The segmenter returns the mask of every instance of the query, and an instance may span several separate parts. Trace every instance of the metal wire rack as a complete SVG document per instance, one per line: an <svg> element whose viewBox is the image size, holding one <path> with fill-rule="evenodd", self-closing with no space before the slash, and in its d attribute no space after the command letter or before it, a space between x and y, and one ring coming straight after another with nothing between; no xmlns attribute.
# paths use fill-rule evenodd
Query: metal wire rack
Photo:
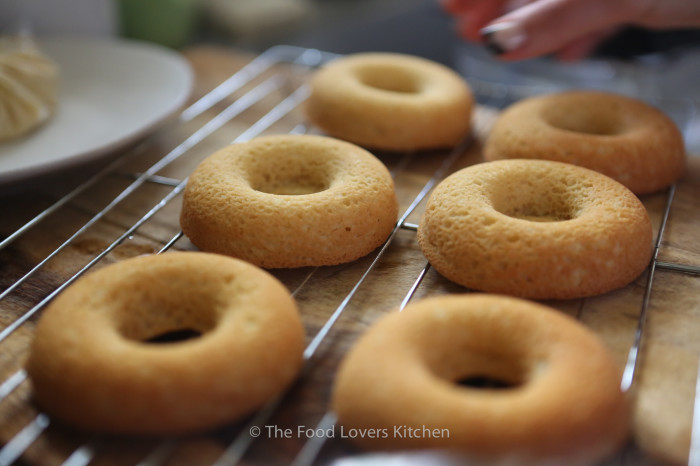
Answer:
<svg viewBox="0 0 700 466"><path fill-rule="evenodd" d="M0 346L9 357L1 357L0 418L12 424L1 429L0 466L14 463L84 465L107 455L119 464L160 465L183 459L182 445L192 445L183 439L124 440L67 430L31 404L29 381L21 365L35 319L48 302L86 272L110 262L146 252L163 253L172 248L193 249L177 227L178 199L194 166L213 149L230 142L244 141L267 132L310 132L298 108L309 93L305 78L310 70L337 57L329 52L279 45L258 56L183 111L176 120L90 177L65 191L41 211L27 215L26 223L14 226L0 242L0 254L22 264L4 274L0 302L3 318L0 333ZM378 154L391 170L404 200L399 220L387 241L371 255L346 266L274 272L292 291L306 317L305 325L310 338L304 353L305 369L297 385L252 416L247 422L225 428L211 436L217 445L197 443L196 464L232 465L243 462L305 465L330 462L335 458L359 454L341 441L318 434L290 440L263 434L272 426L308 426L312 432L328 432L335 424L335 417L326 407L332 369L352 341L380 312L405 307L414 296L464 291L435 274L415 246L415 228L421 205L432 189L447 174L474 161L474 142L471 138L452 150L428 154ZM700 276L700 267L664 260L660 256L676 193L676 186L651 201L661 206L653 259L638 291L633 293L636 318L631 331L621 389L630 390L635 382L647 324L647 316L658 269ZM38 245L44 238L34 232L42 225L77 225L76 230L60 231L60 240ZM694 422L689 464L700 463L700 414ZM503 89L490 94L485 83L476 88L482 103L503 99ZM628 450L610 464L638 464L640 456ZM580 317L583 302L564 304L564 311ZM114 236L107 242L94 241L93 231L107 231ZM115 453L127 445L136 447L127 454ZM60 264L77 262L80 266L64 267ZM25 246L32 248L31 257L26 257ZM400 282L391 277L402 275Z"/></svg>

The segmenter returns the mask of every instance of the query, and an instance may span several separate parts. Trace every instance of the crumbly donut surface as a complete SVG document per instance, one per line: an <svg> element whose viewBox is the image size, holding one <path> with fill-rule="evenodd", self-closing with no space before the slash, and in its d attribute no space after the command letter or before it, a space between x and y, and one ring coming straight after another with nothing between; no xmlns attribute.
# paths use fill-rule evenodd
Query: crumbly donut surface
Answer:
<svg viewBox="0 0 700 466"><path fill-rule="evenodd" d="M142 256L114 264L82 277L57 297L45 311L38 324L26 368L32 383L34 399L52 416L71 425L95 431L123 434L180 434L212 428L240 419L282 392L295 379L301 365L305 337L296 305L285 287L266 272L242 261L218 255L195 252L172 252L154 256ZM146 343L153 337L177 330L194 330L202 335L182 342Z"/></svg>
<svg viewBox="0 0 700 466"><path fill-rule="evenodd" d="M388 53L361 53L340 58L331 62L313 75L310 82L311 94L304 106L309 120L329 135L367 147L393 151L401 151L448 147L454 146L468 134L470 129L473 98L470 88L464 79L454 71L440 64L420 57Z"/></svg>
<svg viewBox="0 0 700 466"><path fill-rule="evenodd" d="M621 184L606 176L588 169L565 163L539 160L504 160L479 164L460 170L439 183L431 195L418 228L418 240L423 253L437 271L449 279L468 288L535 299L568 299L602 294L628 284L643 272L650 260L652 249L652 229L646 210L637 197Z"/></svg>
<svg viewBox="0 0 700 466"><path fill-rule="evenodd" d="M369 152L353 144L327 137L307 135L277 135L263 137L224 148L204 160L190 177L184 196L180 221L183 231L196 246L203 250L237 257L264 268L288 268L308 266L332 265L352 261L369 253L384 242L394 228L398 213L398 205L392 178L384 165Z"/></svg>
<svg viewBox="0 0 700 466"><path fill-rule="evenodd" d="M615 360L596 335L569 317L545 306L519 299L493 295L473 294L432 297L411 304L402 311L386 315L363 334L342 362L333 387L332 406L345 432L377 432L376 439L356 435L352 440L363 448L396 450L444 448L462 451L473 464L590 464L611 454L626 441L629 428L629 410L627 401L619 386L621 373ZM486 377L507 382L511 387L498 389L473 388L458 383L470 377ZM410 437L403 435L406 426L416 429L417 434Z"/></svg>
<svg viewBox="0 0 700 466"><path fill-rule="evenodd" d="M637 194L651 193L669 186L682 175L685 163L685 149L682 135L673 121L662 112L639 100L609 93L588 91L573 91L522 100L503 111L488 136L484 150L485 160L521 158L545 159L571 163L598 171L615 179Z"/></svg>

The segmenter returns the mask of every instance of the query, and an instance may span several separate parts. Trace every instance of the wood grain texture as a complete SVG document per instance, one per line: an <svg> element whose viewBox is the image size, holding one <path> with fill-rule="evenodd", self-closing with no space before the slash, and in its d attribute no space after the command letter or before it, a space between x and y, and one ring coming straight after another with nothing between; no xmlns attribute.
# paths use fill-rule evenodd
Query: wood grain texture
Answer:
<svg viewBox="0 0 700 466"><path fill-rule="evenodd" d="M398 230L383 255L348 302L343 302L374 260L377 252L350 264L328 268L273 271L276 276L296 295L309 341L340 306L343 312L309 363L306 371L265 424L260 438L251 444L243 464L288 464L298 453L308 438L297 433L300 426L314 428L327 411L333 377L340 359L360 334L380 316L397 308L426 264L412 230ZM609 465L682 463L687 453L700 342L696 336L700 323L700 277L658 269L654 280L633 397L637 438L624 452L604 463ZM134 180L132 173L140 173L175 148L243 93L243 89L193 120L159 132L117 170L41 222L0 253L0 291L8 288L67 240ZM166 196L172 188L146 182L83 232L0 302L0 328L4 328L29 311L92 260ZM608 344L621 367L625 364L637 325L647 280L646 272L629 286L602 296L581 300L546 303L581 320ZM59 465L82 445L89 444L96 455L93 464L118 465L135 464L163 444L160 439L109 438L70 429L54 420L22 454L24 464ZM686 177L679 183L659 257L663 261L700 266L700 206L700 167L696 158L690 158ZM289 77L285 87L198 143L184 155L157 174L182 181L204 157L232 141L285 95L286 90L304 81L306 70L274 67ZM93 166L46 180L39 185L0 197L0 238L4 238L95 171ZM174 198L93 267L158 250L178 232L180 197ZM394 174L400 204L403 213L448 156L443 151L412 154L376 153ZM192 101L196 100L248 62L252 58L226 49L203 47L185 52L197 76ZM208 464L219 457L245 427L243 423L175 442L164 464ZM31 398L31 385L27 380L0 403L0 442L4 445L40 413ZM0 383L21 369L40 310L0 344ZM475 141L459 156L450 171L481 161L481 144L496 113L481 107L476 114ZM468 292L429 270L413 299L439 294ZM329 439L320 451L319 464L350 455L362 455L341 439ZM657 231L666 202L666 192L642 197ZM266 132L289 132L305 121L297 108ZM291 438L272 438L266 425L293 431ZM176 249L195 249L184 237L174 245ZM417 224L423 203L407 219Z"/></svg>

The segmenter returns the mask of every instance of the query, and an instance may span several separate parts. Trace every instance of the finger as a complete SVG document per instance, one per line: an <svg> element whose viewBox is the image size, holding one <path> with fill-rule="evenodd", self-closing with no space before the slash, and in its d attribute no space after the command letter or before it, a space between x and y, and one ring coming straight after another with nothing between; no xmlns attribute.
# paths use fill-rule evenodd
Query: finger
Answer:
<svg viewBox="0 0 700 466"><path fill-rule="evenodd" d="M678 0L668 0L661 2L639 2L638 9L639 15L630 19L631 23L651 28L696 28L700 26L700 2L696 1Z"/></svg>
<svg viewBox="0 0 700 466"><path fill-rule="evenodd" d="M456 33L463 38L473 41L480 42L482 38L478 32L480 27L470 27L473 22L472 17L476 11L477 18L480 14L477 12L482 8L484 3L489 3L482 0L439 0L441 7L448 13L456 17L455 25ZM496 19L497 15L484 22L480 22L481 27L489 21Z"/></svg>
<svg viewBox="0 0 700 466"><path fill-rule="evenodd" d="M443 9L449 13L457 15L464 14L469 15L473 10L478 9L480 5L485 6L489 4L499 5L501 12L499 16L510 12L536 0L481 0L437 0Z"/></svg>
<svg viewBox="0 0 700 466"><path fill-rule="evenodd" d="M557 58L562 61L571 62L580 60L592 54L600 44L616 32L619 28L611 28L603 31L597 31L575 40L559 50L556 54Z"/></svg>
<svg viewBox="0 0 700 466"><path fill-rule="evenodd" d="M474 0L439 0L440 6L448 13L456 15L468 12L469 8L471 4L475 3Z"/></svg>
<svg viewBox="0 0 700 466"><path fill-rule="evenodd" d="M467 7L463 8L457 16L458 28L459 35L468 40L482 42L481 29L489 23L504 14L504 7L507 0L493 0L491 1L485 1L471 2Z"/></svg>
<svg viewBox="0 0 700 466"><path fill-rule="evenodd" d="M611 2L607 0L541 0L527 5L499 18L488 25L481 32L485 41L495 53L505 60L512 60L530 58L556 51L580 38L600 30L605 30L625 20L627 2Z"/></svg>

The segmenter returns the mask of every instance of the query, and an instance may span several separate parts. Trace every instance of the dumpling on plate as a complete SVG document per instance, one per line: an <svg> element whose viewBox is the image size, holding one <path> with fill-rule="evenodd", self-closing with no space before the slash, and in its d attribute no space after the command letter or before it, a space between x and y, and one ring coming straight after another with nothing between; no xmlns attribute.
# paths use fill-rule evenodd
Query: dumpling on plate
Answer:
<svg viewBox="0 0 700 466"><path fill-rule="evenodd" d="M24 35L10 36L0 36L0 141L24 135L45 122L55 111L58 98L58 66L41 52L30 36Z"/></svg>

